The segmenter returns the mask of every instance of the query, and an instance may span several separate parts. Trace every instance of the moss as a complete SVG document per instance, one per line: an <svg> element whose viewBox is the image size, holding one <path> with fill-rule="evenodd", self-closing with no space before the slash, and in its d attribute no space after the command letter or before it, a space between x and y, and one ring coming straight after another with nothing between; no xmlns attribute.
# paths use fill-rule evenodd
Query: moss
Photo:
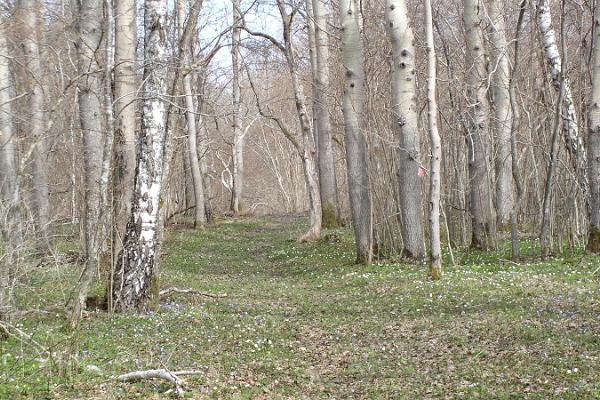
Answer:
<svg viewBox="0 0 600 400"><path fill-rule="evenodd" d="M322 224L323 228L335 228L339 227L339 221L337 215L337 210L334 204L328 203L324 203L322 209Z"/></svg>
<svg viewBox="0 0 600 400"><path fill-rule="evenodd" d="M590 252L596 254L600 254L600 230L599 228L595 226L590 224L587 245L586 249Z"/></svg>

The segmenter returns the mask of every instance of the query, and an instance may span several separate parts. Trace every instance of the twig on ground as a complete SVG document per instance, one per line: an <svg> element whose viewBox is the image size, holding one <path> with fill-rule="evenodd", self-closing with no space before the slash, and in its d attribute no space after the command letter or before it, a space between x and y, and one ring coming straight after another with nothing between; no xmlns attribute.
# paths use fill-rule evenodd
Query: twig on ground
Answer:
<svg viewBox="0 0 600 400"><path fill-rule="evenodd" d="M116 379L121 382L132 382L150 379L160 379L168 381L174 385L176 393L179 397L183 397L185 390L185 381L179 377L182 376L200 374L200 371L189 370L177 371L172 372L166 369L153 369L149 370L136 371L120 375Z"/></svg>
<svg viewBox="0 0 600 400"><path fill-rule="evenodd" d="M160 291L159 294L160 298L163 299L167 298L171 295L176 293L179 294L187 294L198 295L215 299L224 298L228 296L225 294L219 295L201 292L193 289L183 289L174 287L170 287Z"/></svg>

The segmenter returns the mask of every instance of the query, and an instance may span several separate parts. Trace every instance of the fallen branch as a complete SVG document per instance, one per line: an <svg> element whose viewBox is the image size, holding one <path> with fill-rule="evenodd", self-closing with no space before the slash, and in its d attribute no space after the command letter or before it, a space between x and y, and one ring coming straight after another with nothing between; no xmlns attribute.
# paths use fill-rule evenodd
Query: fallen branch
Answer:
<svg viewBox="0 0 600 400"><path fill-rule="evenodd" d="M200 371L189 370L177 371L172 372L166 369L152 369L150 370L136 371L120 375L116 379L121 382L133 382L150 379L160 379L168 381L175 386L176 393L179 397L183 397L185 390L185 381L179 377L182 376L200 374Z"/></svg>
<svg viewBox="0 0 600 400"><path fill-rule="evenodd" d="M221 295L217 295L208 293L201 292L193 289L183 289L172 287L160 291L159 294L160 298L163 299L167 298L171 295L175 293L180 294L189 294L198 295L202 296L216 299L228 297L226 294Z"/></svg>

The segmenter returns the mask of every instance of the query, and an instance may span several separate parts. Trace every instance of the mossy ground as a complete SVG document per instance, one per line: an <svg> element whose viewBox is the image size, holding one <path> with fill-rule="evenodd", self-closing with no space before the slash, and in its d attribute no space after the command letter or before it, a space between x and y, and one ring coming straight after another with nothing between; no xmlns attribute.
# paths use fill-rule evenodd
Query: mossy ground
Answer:
<svg viewBox="0 0 600 400"><path fill-rule="evenodd" d="M426 267L389 262L367 267L356 265L350 229L335 230L336 240L302 244L295 241L306 230L306 220L275 218L223 222L201 233L183 228L170 229L163 251L161 284L229 295L219 300L177 294L159 306L158 311L147 315L92 313L74 332L65 328L67 321L60 311L79 270L75 265L50 266L31 277L27 287L19 288L19 305L24 309L50 310L49 314L30 313L19 326L47 352L13 338L0 342L0 399L146 399L171 398L168 385L157 382L119 384L109 376L145 368L198 369L202 374L187 378L189 399L363 399L478 398L587 399L600 398L600 262L580 251L541 262L511 263L507 251L457 253L460 267L446 267L442 281L428 282ZM523 254L534 254L530 242L523 244Z"/></svg>

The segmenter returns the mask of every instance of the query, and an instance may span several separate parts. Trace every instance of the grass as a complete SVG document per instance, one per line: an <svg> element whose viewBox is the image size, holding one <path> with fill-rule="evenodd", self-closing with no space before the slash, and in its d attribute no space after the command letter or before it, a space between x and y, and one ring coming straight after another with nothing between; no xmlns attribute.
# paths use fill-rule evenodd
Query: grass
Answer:
<svg viewBox="0 0 600 400"><path fill-rule="evenodd" d="M463 398L600 399L600 276L597 259L575 252L542 262L533 260L521 264L509 263L505 247L497 253L457 253L461 266L446 268L443 281L431 282L425 279L425 267L389 262L366 267L355 265L350 230L328 231L335 240L304 244L294 241L306 229L305 221L285 218L226 221L202 233L179 227L170 230L162 259L162 284L228 295L218 300L186 295L174 295L155 313L146 315L93 313L76 331L65 330L66 322L60 310L79 269L69 264L41 271L19 292L21 308L55 310L48 314L29 314L20 325L48 353L13 338L0 342L0 398L105 399L171 398L168 386L155 381L124 385L113 381L110 376L145 368L198 369L202 374L187 378L189 399L372 399ZM532 251L533 243L525 242L523 252Z"/></svg>

